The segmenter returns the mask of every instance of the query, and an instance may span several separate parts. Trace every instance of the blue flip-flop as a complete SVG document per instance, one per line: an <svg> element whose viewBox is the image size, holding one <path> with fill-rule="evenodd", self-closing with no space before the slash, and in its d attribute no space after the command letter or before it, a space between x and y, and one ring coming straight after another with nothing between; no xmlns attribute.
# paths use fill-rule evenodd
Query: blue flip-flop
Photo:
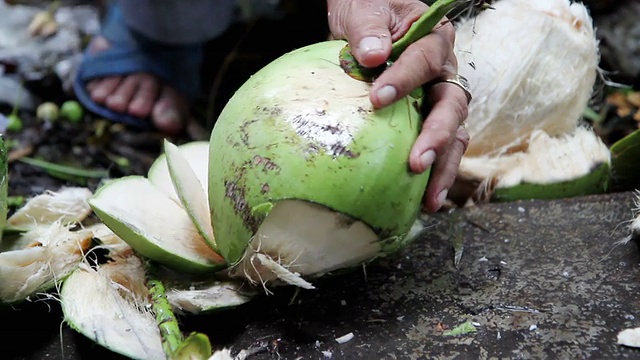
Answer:
<svg viewBox="0 0 640 360"><path fill-rule="evenodd" d="M93 79L117 75L124 75L140 72L149 73L157 77L166 84L173 87L190 100L194 99L199 90L199 70L202 58L202 45L170 45L154 42L131 30L126 26L120 9L116 6L112 5L102 28L102 36L108 40L110 44L109 48L91 52L89 47L84 53L82 62L78 69L73 86L76 96L86 109L109 120L145 129L153 129L152 122L148 119L144 119L125 113L117 112L93 101L87 89L87 83Z"/></svg>

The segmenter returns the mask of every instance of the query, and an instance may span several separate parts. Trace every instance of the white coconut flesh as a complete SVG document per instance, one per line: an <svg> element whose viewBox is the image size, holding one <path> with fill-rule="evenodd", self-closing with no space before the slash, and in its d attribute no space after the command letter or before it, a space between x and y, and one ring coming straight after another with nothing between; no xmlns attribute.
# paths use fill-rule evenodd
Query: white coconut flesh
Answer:
<svg viewBox="0 0 640 360"><path fill-rule="evenodd" d="M459 172L463 176L483 179L497 188L508 188L525 183L534 184L548 184L576 179L592 172L597 165L610 163L610 150L592 130L584 127L578 127L573 133L558 137L552 137L542 131L535 131L528 140L528 147L526 151L498 156L481 156L462 159Z"/></svg>
<svg viewBox="0 0 640 360"><path fill-rule="evenodd" d="M165 265L181 270L193 272L215 270L225 261L208 246L184 208L167 196L157 188L146 178L139 176L129 176L111 182L100 188L89 202L93 209L103 222L117 235L142 254Z"/></svg>
<svg viewBox="0 0 640 360"><path fill-rule="evenodd" d="M317 277L338 269L353 267L377 257L382 251L382 244L377 234L366 224L334 211L324 206L300 200L282 200L275 204L255 234L243 259L231 270L233 275L244 277L257 284L267 285L285 283L311 289L313 285L301 277Z"/></svg>
<svg viewBox="0 0 640 360"><path fill-rule="evenodd" d="M470 104L466 126L471 138L465 157L473 157L487 155L500 155L517 149L526 148L526 142L534 131L541 130L554 137L573 132L591 96L597 73L597 67L599 60L597 44L591 19L585 5L567 0L501 0L492 4L492 8L482 12L475 18L460 22L456 32L456 54L460 65L459 72L468 79L474 96Z"/></svg>

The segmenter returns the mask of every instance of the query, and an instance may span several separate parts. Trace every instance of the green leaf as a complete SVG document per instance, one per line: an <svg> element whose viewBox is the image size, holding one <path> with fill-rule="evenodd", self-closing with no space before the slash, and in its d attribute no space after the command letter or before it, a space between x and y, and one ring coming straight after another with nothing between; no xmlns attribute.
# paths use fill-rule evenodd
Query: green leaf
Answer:
<svg viewBox="0 0 640 360"><path fill-rule="evenodd" d="M637 130L632 133L619 140L610 147L611 155L612 179L613 185L618 189L630 190L640 188L640 164L638 159L640 159L640 130Z"/></svg>
<svg viewBox="0 0 640 360"><path fill-rule="evenodd" d="M477 331L477 330L473 323L469 321L467 321L450 330L444 331L443 334L445 336L454 336L465 335L478 332Z"/></svg>

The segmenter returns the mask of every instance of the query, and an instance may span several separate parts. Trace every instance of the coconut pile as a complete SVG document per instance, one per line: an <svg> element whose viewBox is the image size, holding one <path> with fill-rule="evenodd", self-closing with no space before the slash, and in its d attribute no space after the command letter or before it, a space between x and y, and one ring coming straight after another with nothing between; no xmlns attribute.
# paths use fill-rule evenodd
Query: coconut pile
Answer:
<svg viewBox="0 0 640 360"><path fill-rule="evenodd" d="M195 142L177 146L166 140L163 153L146 174L109 180L94 194L85 189L69 188L35 197L8 219L0 256L0 292L2 303L16 303L57 289L66 323L105 348L132 358L231 358L227 350L213 354L206 334L182 335L175 315L198 314L243 304L256 295L285 285L314 290L313 279L344 269L357 268L402 248L424 230L419 219L420 205L430 172L419 175L408 173L408 153L421 128L421 98L409 95L386 109L374 110L367 99L371 83L348 77L338 63L346 42L333 40L304 47L282 56L251 77L230 100L217 122L209 142ZM563 0L500 0L474 18L462 21L458 26L456 48L461 72L470 82L473 96L466 125L472 139L461 164L455 192L462 203L549 196L565 197L606 191L612 174L611 152L590 128L580 122L598 73L598 50L591 19L584 5ZM100 260L89 255L98 250L107 254Z"/></svg>

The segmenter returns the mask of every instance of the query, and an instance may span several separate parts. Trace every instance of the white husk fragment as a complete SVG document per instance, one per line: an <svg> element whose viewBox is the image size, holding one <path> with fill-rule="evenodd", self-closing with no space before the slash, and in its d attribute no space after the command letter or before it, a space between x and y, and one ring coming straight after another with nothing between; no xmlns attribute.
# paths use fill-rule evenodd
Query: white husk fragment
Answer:
<svg viewBox="0 0 640 360"><path fill-rule="evenodd" d="M577 127L572 133L556 137L552 137L542 131L534 131L528 140L529 145L526 151L512 153L496 157L489 156L467 157L462 159L459 173L464 176L480 177L497 188L507 188L523 183L545 184L570 180L589 174L594 168L595 164L610 163L610 153L607 147L597 135L589 129L582 127Z"/></svg>
<svg viewBox="0 0 640 360"><path fill-rule="evenodd" d="M230 349L224 349L215 351L209 359L210 360L245 360L239 356L234 358L231 354L231 353Z"/></svg>
<svg viewBox="0 0 640 360"><path fill-rule="evenodd" d="M636 347L636 348L640 347L640 327L636 328L632 328L621 330L617 335L617 344L626 346L631 347Z"/></svg>
<svg viewBox="0 0 640 360"><path fill-rule="evenodd" d="M180 152L189 163L201 185L208 184L208 167L209 143L205 141L197 141L178 146ZM178 204L182 205L177 193L175 191L166 159L166 154L161 154L152 165L149 170L147 177L150 182ZM202 186L206 196L203 198L208 200L208 186Z"/></svg>
<svg viewBox="0 0 640 360"><path fill-rule="evenodd" d="M183 283L179 284L165 284L167 299L177 313L183 313L198 314L214 310L233 307L241 305L251 300L254 291L251 289L242 288L240 284L229 281L226 282L213 280L208 282L189 283L187 279L183 279Z"/></svg>
<svg viewBox="0 0 640 360"><path fill-rule="evenodd" d="M378 236L364 223L356 221L322 206L301 200L283 200L276 204L262 223L249 246L244 258L231 271L233 275L247 278L254 283L265 285L284 283L312 289L311 284L301 277L317 277L338 269L349 268L375 258L382 251Z"/></svg>
<svg viewBox="0 0 640 360"><path fill-rule="evenodd" d="M335 339L337 343L342 344L343 344L353 339L354 338L354 334L351 332Z"/></svg>
<svg viewBox="0 0 640 360"><path fill-rule="evenodd" d="M200 233L208 244L215 247L215 241L209 208L208 195L204 188L204 184L199 178L191 164L178 147L166 140L164 141L165 152L165 156L172 183L175 191L179 198L182 205Z"/></svg>
<svg viewBox="0 0 640 360"><path fill-rule="evenodd" d="M69 226L58 222L48 225L42 225L23 233L19 239L14 240L20 244L19 249L13 250L7 250L0 253L0 301L9 302L20 301L38 293L46 291L64 279L83 259L92 239L92 232L85 230L71 231Z"/></svg>
<svg viewBox="0 0 640 360"><path fill-rule="evenodd" d="M634 217L631 221L629 228L631 232L629 239L636 237L640 237L640 190L635 190L635 207L633 211L633 215Z"/></svg>
<svg viewBox="0 0 640 360"><path fill-rule="evenodd" d="M60 295L60 299L66 322L71 326L95 342L115 352L137 359L161 359L165 358L157 323L151 310L145 283L145 267L139 258L132 255L130 250L119 253L112 253L113 261L100 266L97 270L84 263L64 282Z"/></svg>
<svg viewBox="0 0 640 360"><path fill-rule="evenodd" d="M17 210L7 221L7 228L24 231L42 224L47 224L55 222L66 224L83 221L91 212L91 209L87 202L92 195L92 192L86 188L67 187L63 188L56 192L52 191L48 191L32 198L22 207Z"/></svg>
<svg viewBox="0 0 640 360"><path fill-rule="evenodd" d="M92 212L86 200L91 196L90 190L83 188L63 188L57 192L49 191L30 199L7 220L8 227L22 232L5 236L0 246L0 302L14 302L26 299L41 292L46 292L60 283L83 259L91 243L93 232L85 229L71 230L75 225L85 219Z"/></svg>
<svg viewBox="0 0 640 360"><path fill-rule="evenodd" d="M465 156L500 155L513 149L526 148L527 141L535 130L541 130L553 137L572 132L577 125L592 93L599 61L598 48L591 19L585 6L580 3L572 3L568 0L501 0L493 3L493 8L482 12L477 18L464 21L458 26L456 34L456 52L459 62L459 72L468 79L474 96L469 108L469 115L466 122L471 141Z"/></svg>

